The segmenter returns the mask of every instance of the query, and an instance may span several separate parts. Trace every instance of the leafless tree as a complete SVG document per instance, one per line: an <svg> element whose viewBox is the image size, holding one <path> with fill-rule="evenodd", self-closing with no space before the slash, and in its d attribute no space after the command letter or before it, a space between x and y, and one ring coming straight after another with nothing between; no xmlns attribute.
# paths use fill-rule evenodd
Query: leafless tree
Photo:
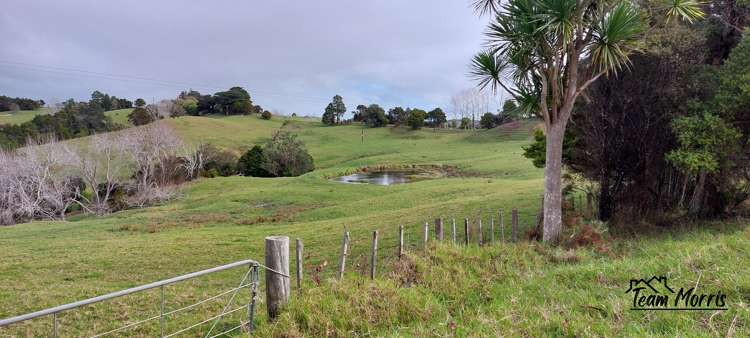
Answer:
<svg viewBox="0 0 750 338"><path fill-rule="evenodd" d="M491 99L490 95L486 92L474 88L470 88L461 91L452 96L451 101L451 110L455 120L467 117L472 119L472 121L476 121L478 117L487 112L489 112Z"/></svg>
<svg viewBox="0 0 750 338"><path fill-rule="evenodd" d="M105 133L90 136L85 144L80 147L67 149L67 155L74 164L77 173L88 187L92 190L91 199L83 196L76 202L84 209L97 215L103 215L110 212L109 201L113 192L122 182L122 177L127 165L127 149L124 145L124 138L119 136L115 133Z"/></svg>
<svg viewBox="0 0 750 338"><path fill-rule="evenodd" d="M70 174L70 165L62 144L50 138L45 138L38 140L27 140L27 146L12 152L0 152L0 165L3 169L0 175L0 224L12 224L19 220L35 218L48 219L64 219L66 210L73 204L80 191L75 179Z"/></svg>
<svg viewBox="0 0 750 338"><path fill-rule="evenodd" d="M191 180L196 178L198 174L206 160L205 155L202 149L205 146L202 144L198 144L197 146L191 145L185 145L180 148L178 152L179 156L183 159L182 165L187 175L186 179Z"/></svg>

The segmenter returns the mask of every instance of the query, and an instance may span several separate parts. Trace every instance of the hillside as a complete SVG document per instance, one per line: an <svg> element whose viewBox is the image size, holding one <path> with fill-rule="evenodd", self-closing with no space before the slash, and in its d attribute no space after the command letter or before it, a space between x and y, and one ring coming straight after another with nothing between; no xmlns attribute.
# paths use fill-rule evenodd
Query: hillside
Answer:
<svg viewBox="0 0 750 338"><path fill-rule="evenodd" d="M50 109L48 108L43 108L36 110L32 110L13 112L0 112L0 124L19 124L30 121L37 115L42 114L48 114ZM127 119L127 115L132 111L132 108L127 108L125 109L113 110L105 112L105 115L110 117L113 122L125 125L131 125Z"/></svg>
<svg viewBox="0 0 750 338"><path fill-rule="evenodd" d="M0 125L5 124L20 124L32 120L36 115L43 114L47 114L50 110L46 108L42 108L37 110L25 110L14 112L8 111L0 112Z"/></svg>
<svg viewBox="0 0 750 338"><path fill-rule="evenodd" d="M264 309L260 308L259 336L287 334L291 336L410 335L519 335L682 335L691 331L726 334L735 317L734 331L747 333L749 281L738 266L748 266L750 234L743 223L713 224L707 230L610 243L605 254L585 248L569 252L522 244L465 250L446 246L433 247L424 254L418 247L421 224L437 217L487 219L501 209L519 208L521 231L528 230L536 217L543 173L522 156L521 146L528 143L534 122L525 122L511 128L472 132L424 129L416 132L398 128L363 129L359 125L326 127L312 120L275 118L267 122L253 116L185 117L160 121L172 125L186 141L209 143L240 152L270 137L279 127L299 134L315 160L316 170L300 177L275 179L240 177L201 179L183 187L179 198L162 206L120 212L104 218L77 216L66 222L37 222L0 228L0 245L4 250L0 268L0 318L24 313L247 258L262 260L264 236L283 235L304 240L306 288L299 292L278 325L265 325ZM644 314L627 310L630 301L624 295L629 279L646 274L668 274L679 284L694 283L697 272L702 274L700 286L720 289L729 295L731 309L712 318L710 312ZM62 314L61 327L67 335L91 334L158 312L157 292L151 292ZM392 186L338 184L329 179L369 165L421 165L453 166L459 175ZM237 273L226 273L168 288L168 306L175 307L237 285ZM334 274L344 226L352 232L351 269L343 283L326 282ZM382 270L374 283L359 276L366 265L371 230L380 230ZM399 224L406 225L411 263L397 263L392 260ZM32 335L48 328L48 320L38 320L10 329L9 334ZM174 319L174 325L196 322L200 313ZM148 335L151 326L132 331L134 335ZM311 282L313 275L324 281L317 287ZM213 304L207 311L219 311L222 304ZM410 280L408 288L398 281Z"/></svg>

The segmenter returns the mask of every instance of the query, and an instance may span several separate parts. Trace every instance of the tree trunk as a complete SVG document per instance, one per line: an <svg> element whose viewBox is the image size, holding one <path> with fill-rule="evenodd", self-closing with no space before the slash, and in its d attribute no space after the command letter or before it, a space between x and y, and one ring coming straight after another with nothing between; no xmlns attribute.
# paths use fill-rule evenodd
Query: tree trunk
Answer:
<svg viewBox="0 0 750 338"><path fill-rule="evenodd" d="M546 157L544 175L544 214L543 241L552 244L557 243L562 229L562 212L561 208L562 200L562 185L561 181L562 161L562 151L565 127L565 123L558 122L550 126L547 131L546 138Z"/></svg>
<svg viewBox="0 0 750 338"><path fill-rule="evenodd" d="M598 203L598 212L600 221L608 221L612 217L613 205L613 199L611 195L610 188L610 183L609 178L606 172L602 172L599 181L600 189Z"/></svg>
<svg viewBox="0 0 750 338"><path fill-rule="evenodd" d="M690 215L698 215L702 208L705 183L707 175L705 171L700 171L699 178L690 202L688 211Z"/></svg>

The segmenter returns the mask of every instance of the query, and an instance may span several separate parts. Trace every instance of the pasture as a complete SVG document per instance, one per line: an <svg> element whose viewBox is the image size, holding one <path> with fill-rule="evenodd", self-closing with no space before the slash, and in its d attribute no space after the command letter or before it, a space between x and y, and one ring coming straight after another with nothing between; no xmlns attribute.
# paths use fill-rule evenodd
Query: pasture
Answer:
<svg viewBox="0 0 750 338"><path fill-rule="evenodd" d="M713 224L699 231L612 243L605 253L583 248L572 252L524 243L465 249L440 244L425 251L419 246L421 224L437 217L485 219L504 208L507 219L511 208L519 209L521 230L529 230L536 217L542 185L542 172L522 156L522 146L529 143L534 120L485 131L431 130L410 131L402 128L363 129L357 125L325 127L316 121L301 118L262 120L254 116L184 117L158 122L170 124L188 142L210 143L239 153L269 138L279 128L298 133L315 160L316 170L300 177L284 178L225 177L197 180L182 187L178 198L161 206L119 212L106 217L73 216L66 222L36 222L0 228L0 284L0 317L8 317L247 258L262 260L264 236L283 235L304 240L306 287L300 292L294 291L289 309L277 324L266 325L263 306L258 312L259 336L273 335L346 336L356 334L382 336L469 335L631 335L680 336L694 332L726 334L728 330L747 333L749 282L741 267L750 264L750 233L741 221ZM695 283L700 271L702 287L722 290L729 295L729 310L715 316L709 312L643 314L628 310L627 279L650 273L670 275L678 285ZM91 335L159 312L156 291L64 313L59 319L63 336ZM435 165L456 167L459 175L390 186L340 184L330 178L369 166L401 166L406 165ZM239 275L235 270L167 288L167 307L183 305L236 285ZM352 231L351 267L344 282L332 282L344 227ZM364 278L371 230L380 230L382 268L375 283ZM50 331L49 319L40 319L0 330L0 335L35 335ZM405 224L410 252L408 263L394 261L398 224ZM173 325L193 323L204 317L198 311L173 320ZM153 325L131 330L130 335L150 335ZM417 276L408 288L399 282L404 275ZM208 304L205 311L217 311L223 304ZM312 275L324 281L319 286L311 282Z"/></svg>

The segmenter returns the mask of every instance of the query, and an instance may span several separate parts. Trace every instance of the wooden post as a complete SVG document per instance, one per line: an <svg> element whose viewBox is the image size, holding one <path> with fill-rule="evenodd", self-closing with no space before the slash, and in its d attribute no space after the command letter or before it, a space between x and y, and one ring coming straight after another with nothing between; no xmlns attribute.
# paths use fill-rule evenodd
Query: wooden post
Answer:
<svg viewBox="0 0 750 338"><path fill-rule="evenodd" d="M535 230L535 232L541 239L541 237L543 233L544 211L544 195L542 194L540 198L540 206L539 210L537 214Z"/></svg>
<svg viewBox="0 0 750 338"><path fill-rule="evenodd" d="M494 221L494 215L492 215L490 221L490 243L493 244L494 244L495 240Z"/></svg>
<svg viewBox="0 0 750 338"><path fill-rule="evenodd" d="M289 263L289 237L283 236L271 236L265 238L265 264L270 270L266 271L265 275L266 289L266 301L269 320L275 319L280 313L283 306L288 302L290 294Z"/></svg>
<svg viewBox="0 0 750 338"><path fill-rule="evenodd" d="M398 256L400 259L403 255L404 241L404 227L405 226L401 225L399 227L399 243Z"/></svg>
<svg viewBox="0 0 750 338"><path fill-rule="evenodd" d="M479 219L478 220L478 243L480 246L483 245L483 237L482 222L481 218Z"/></svg>
<svg viewBox="0 0 750 338"><path fill-rule="evenodd" d="M429 223L427 222L425 222L424 227L423 241L426 248L426 246L428 241L429 231Z"/></svg>
<svg viewBox="0 0 750 338"><path fill-rule="evenodd" d="M378 232L376 229L373 233L372 249L371 254L371 266L370 275L371 279L375 279L376 267L377 259L378 237Z"/></svg>
<svg viewBox="0 0 750 338"><path fill-rule="evenodd" d="M501 242L504 243L505 241L504 221L503 214L503 209L500 209L499 214L499 221L501 238Z"/></svg>
<svg viewBox="0 0 750 338"><path fill-rule="evenodd" d="M346 258L348 252L349 236L349 232L345 230L344 237L342 243L342 247L339 267L338 278L340 281L343 277L343 275L345 270Z"/></svg>
<svg viewBox="0 0 750 338"><path fill-rule="evenodd" d="M299 289L301 288L302 274L302 269L303 263L302 265L303 249L303 244L301 239L296 239L296 276L297 288Z"/></svg>
<svg viewBox="0 0 750 338"><path fill-rule="evenodd" d="M437 240L441 241L444 239L444 235L443 222L442 218L438 218L436 219L435 220L435 231Z"/></svg>
<svg viewBox="0 0 750 338"><path fill-rule="evenodd" d="M512 231L511 235L511 239L514 243L515 242L517 241L518 223L518 213L516 208L512 208L512 227L511 231Z"/></svg>
<svg viewBox="0 0 750 338"><path fill-rule="evenodd" d="M455 245L456 241L456 223L455 218L452 218L452 241Z"/></svg>
<svg viewBox="0 0 750 338"><path fill-rule="evenodd" d="M469 223L469 219L467 218L465 218L464 226L465 236L465 245L467 245L468 246L470 242Z"/></svg>

